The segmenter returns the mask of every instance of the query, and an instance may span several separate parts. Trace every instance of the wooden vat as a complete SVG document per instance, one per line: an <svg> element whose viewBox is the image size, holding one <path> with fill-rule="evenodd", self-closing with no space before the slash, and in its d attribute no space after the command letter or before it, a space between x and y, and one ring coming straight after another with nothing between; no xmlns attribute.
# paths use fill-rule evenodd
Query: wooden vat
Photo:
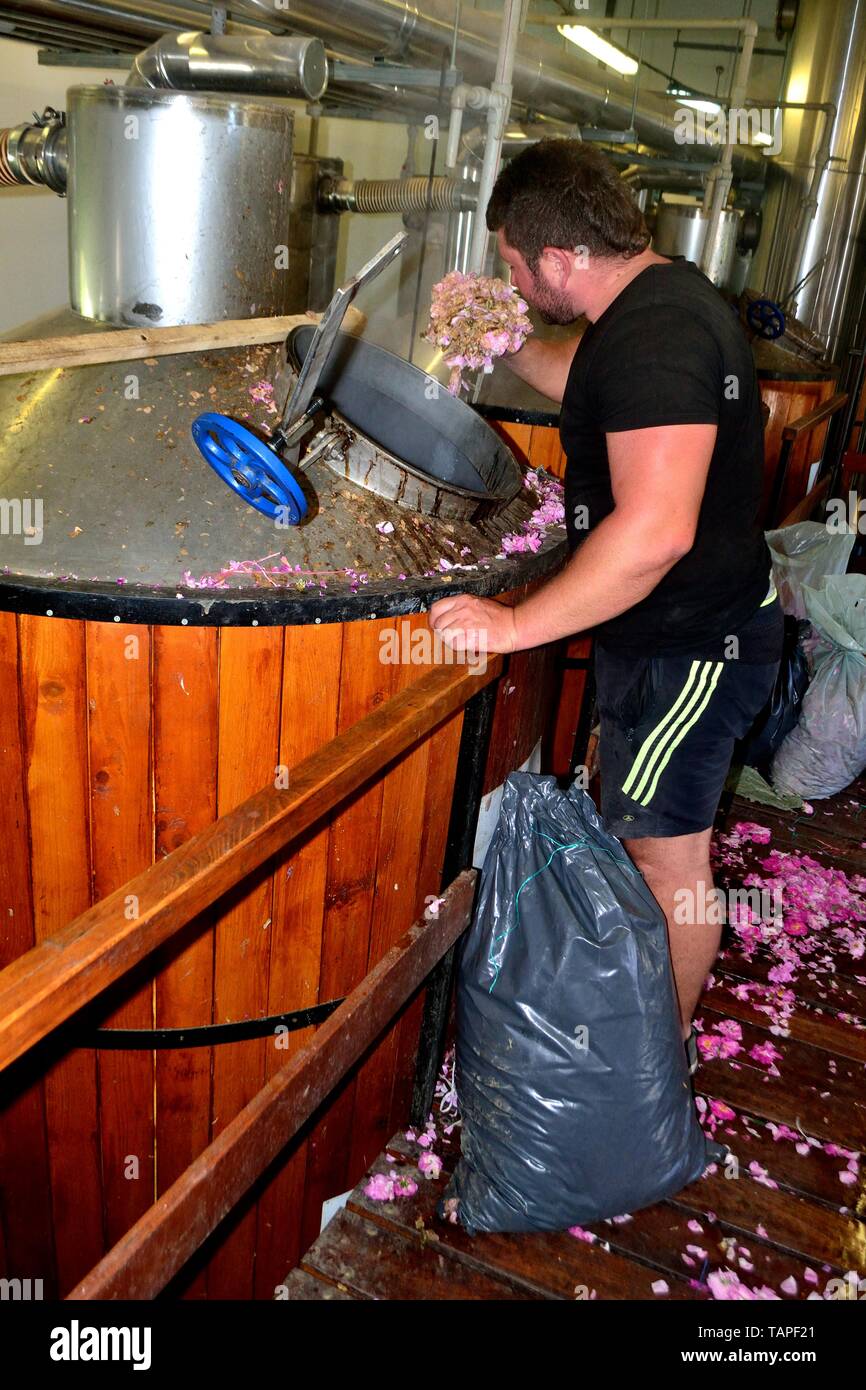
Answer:
<svg viewBox="0 0 866 1390"><path fill-rule="evenodd" d="M79 578L48 574L16 536L0 541L0 770L8 808L5 850L0 860L0 966L6 965L278 776L429 670L419 662L383 663L382 631L405 621L410 632L427 628L423 609L450 586L428 568L430 547L461 529L424 523L420 540L401 511L337 478L319 480L323 542L380 546L375 522L393 516L401 538L402 581L372 573L370 585L300 593L293 577L246 574L240 587L200 593L178 577L196 563L190 524L181 530L167 580L118 586L106 568L127 545L145 565L153 551L145 526L177 529L174 493L182 482L185 514L198 518L215 506L235 535L220 540L224 553L266 554L273 536L195 459L180 453L138 460L111 435L77 435L92 461L66 450L54 477L45 451L54 419L86 416L80 392L102 390L107 412L123 412L122 391L86 367L71 376L16 378L0 405L37 428L12 445L66 528L70 496L89 498ZM451 719L313 832L249 876L128 979L0 1077L0 1270L9 1277L42 1279L45 1297L62 1296L88 1271L308 1038L315 1023L285 1031L276 1018L343 998L364 977L440 890L463 714ZM394 1130L408 1120L423 999L420 993L171 1288L173 1296L266 1299L318 1233L323 1201L352 1187ZM483 791L496 786L538 741L550 711L552 656L540 651L515 656L499 686ZM460 577L465 589L518 596L563 559L561 533L537 555L518 555ZM203 359L174 358L165 371L168 391L180 373L213 376L216 353ZM198 1046L161 1031L213 1026L236 1029ZM281 538L303 560L311 531ZM146 1031L120 1046L97 1028ZM267 1018L265 1036L243 1037L238 1029ZM157 467L170 468L147 501ZM142 426L129 409L125 428Z"/></svg>

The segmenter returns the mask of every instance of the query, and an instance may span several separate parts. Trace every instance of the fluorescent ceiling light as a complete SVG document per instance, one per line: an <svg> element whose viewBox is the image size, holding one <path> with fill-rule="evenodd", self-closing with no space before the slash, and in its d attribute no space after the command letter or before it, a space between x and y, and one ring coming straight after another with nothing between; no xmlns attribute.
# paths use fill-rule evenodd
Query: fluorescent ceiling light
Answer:
<svg viewBox="0 0 866 1390"><path fill-rule="evenodd" d="M575 45L623 75L635 75L639 69L637 61L597 34L587 26L563 24L557 26L558 32Z"/></svg>
<svg viewBox="0 0 866 1390"><path fill-rule="evenodd" d="M529 137L522 131L518 130L508 130L506 133L506 138L517 140L525 140Z"/></svg>
<svg viewBox="0 0 866 1390"><path fill-rule="evenodd" d="M757 145L771 146L774 142L774 136L763 131L759 130L753 136L750 143Z"/></svg>
<svg viewBox="0 0 866 1390"><path fill-rule="evenodd" d="M722 109L720 104L711 100L683 97L677 97L676 100L678 105L687 107L706 114L718 114Z"/></svg>

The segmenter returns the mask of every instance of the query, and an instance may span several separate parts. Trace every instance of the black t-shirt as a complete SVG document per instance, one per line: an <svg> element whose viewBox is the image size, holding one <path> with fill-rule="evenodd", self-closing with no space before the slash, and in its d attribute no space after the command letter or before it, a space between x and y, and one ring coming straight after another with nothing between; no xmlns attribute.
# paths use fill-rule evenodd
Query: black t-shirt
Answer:
<svg viewBox="0 0 866 1390"><path fill-rule="evenodd" d="M575 354L562 401L560 436L567 459L565 501L569 542L573 547L614 508L605 433L687 423L714 423L717 433L692 549L675 564L645 599L594 629L603 646L625 653L723 655L723 640L737 631L761 605L770 587L770 556L758 519L763 487L763 432L759 390L750 347L735 312L693 263L680 259L647 267L633 279L583 335ZM741 651L742 660L773 660L759 652Z"/></svg>

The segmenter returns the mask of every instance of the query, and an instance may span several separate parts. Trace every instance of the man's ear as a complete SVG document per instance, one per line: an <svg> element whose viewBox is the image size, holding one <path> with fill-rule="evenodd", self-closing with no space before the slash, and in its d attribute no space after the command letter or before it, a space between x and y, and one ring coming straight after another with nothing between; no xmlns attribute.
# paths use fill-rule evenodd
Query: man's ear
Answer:
<svg viewBox="0 0 866 1390"><path fill-rule="evenodd" d="M572 269L572 263L570 255L566 250L556 247L545 247L542 253L542 258L546 263L546 270L551 281L560 289L564 288L570 277Z"/></svg>

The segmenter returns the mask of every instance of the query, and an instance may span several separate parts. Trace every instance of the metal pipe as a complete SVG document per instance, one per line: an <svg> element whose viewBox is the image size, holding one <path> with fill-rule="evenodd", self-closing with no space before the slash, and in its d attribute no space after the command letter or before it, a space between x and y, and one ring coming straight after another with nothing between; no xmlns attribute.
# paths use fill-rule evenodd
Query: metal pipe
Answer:
<svg viewBox="0 0 866 1390"><path fill-rule="evenodd" d="M506 0L502 34L494 77L490 90L490 102L487 112L487 131L477 196L477 215L473 228L470 255L470 271L483 272L489 234L485 214L501 160L502 143L511 106L513 88L512 84L518 35L519 35L523 0Z"/></svg>
<svg viewBox="0 0 866 1390"><path fill-rule="evenodd" d="M454 0L423 0L423 12L408 0L291 0L291 23L294 30L319 34L326 43L375 53L409 62L438 63L443 51L451 53L454 27ZM600 120L608 127L628 127L632 109L632 86L613 73L598 74L598 65L523 31L515 58L512 80L514 103L584 125ZM463 7L457 51L458 64L466 82L486 84L497 60L503 13L480 12ZM669 97L644 92L636 104L634 122L638 138L648 146L681 151ZM234 14L274 21L273 0L236 0ZM743 151L734 158L734 168L754 177L764 163L760 157Z"/></svg>
<svg viewBox="0 0 866 1390"><path fill-rule="evenodd" d="M285 96L302 96L315 101L327 88L327 60L324 46L318 38L281 37L268 34L232 35L191 32L165 35L135 58L126 86L163 89L244 92Z"/></svg>
<svg viewBox="0 0 866 1390"><path fill-rule="evenodd" d="M821 142L816 150L812 179L800 206L790 242L792 248L790 260L793 265L800 265L805 244L809 234L809 227L818 210L820 185L830 161L833 134L838 113L835 102L777 101L775 105L776 109L790 109L821 112L824 116ZM796 303L792 307L792 313L796 312ZM754 106L758 103L747 103Z"/></svg>
<svg viewBox="0 0 866 1390"><path fill-rule="evenodd" d="M742 47L736 65L730 100L725 142L713 181L710 212L701 259L701 269L707 273L719 254L722 238L722 215L725 208L733 177L733 158L735 123L730 120L730 110L743 108L746 98L746 91L753 50L758 31L756 20L744 18L736 23L742 30Z"/></svg>
<svg viewBox="0 0 866 1390"><path fill-rule="evenodd" d="M40 119L33 123L25 123L15 127L0 129L0 185L42 185L61 195L66 192L68 159L67 148L67 134L64 115L48 106Z"/></svg>
<svg viewBox="0 0 866 1390"><path fill-rule="evenodd" d="M439 65L443 52L450 56L456 32L457 61L466 82L487 85L496 62L503 14L474 11L464 5L458 19L454 0L421 0L423 11L409 0L293 0L285 13L271 0L235 0L229 32L236 33L257 29L283 29L288 22L294 32L318 36L328 47L345 53L393 56L403 62ZM571 124L628 128L631 119L632 85L611 72L600 76L598 64L523 30L514 64L513 99L522 109L557 117ZM133 37L201 27L210 7L193 5L187 0L21 0L4 0L4 4L19 13L48 15L68 21L74 15L92 24L95 16L105 16L106 28ZM634 122L638 138L649 147L680 151L669 97L644 91L636 104ZM408 105L410 97L391 88L366 88L366 105ZM734 158L735 172L755 178L766 165L761 157L742 150ZM332 83L330 96L334 98L350 91ZM734 21L714 21L712 27L729 28ZM693 22L682 20L674 27L695 28ZM658 27L671 27L674 21L663 21Z"/></svg>
<svg viewBox="0 0 866 1390"><path fill-rule="evenodd" d="M469 189L461 180L444 177L413 176L408 178L323 181L318 194L318 206L322 211L376 214L410 212L424 212L428 206L428 189L430 210L434 212L461 211L476 207L477 191L474 185Z"/></svg>

